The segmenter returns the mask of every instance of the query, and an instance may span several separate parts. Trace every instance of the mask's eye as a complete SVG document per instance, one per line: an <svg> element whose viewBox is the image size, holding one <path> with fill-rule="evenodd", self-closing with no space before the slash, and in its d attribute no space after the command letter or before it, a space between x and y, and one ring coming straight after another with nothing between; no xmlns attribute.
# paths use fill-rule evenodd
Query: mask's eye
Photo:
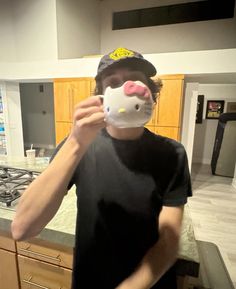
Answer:
<svg viewBox="0 0 236 289"><path fill-rule="evenodd" d="M108 108L107 106L106 111L109 112L110 110L109 106Z"/></svg>
<svg viewBox="0 0 236 289"><path fill-rule="evenodd" d="M136 103L135 108L138 112L140 110L140 106L141 105L137 104Z"/></svg>

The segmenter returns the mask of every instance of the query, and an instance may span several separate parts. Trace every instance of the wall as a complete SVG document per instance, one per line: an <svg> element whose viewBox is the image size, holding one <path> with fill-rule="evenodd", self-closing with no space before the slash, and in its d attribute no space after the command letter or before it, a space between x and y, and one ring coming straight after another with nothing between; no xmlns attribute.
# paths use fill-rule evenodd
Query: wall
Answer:
<svg viewBox="0 0 236 289"><path fill-rule="evenodd" d="M11 1L7 0L1 0L0 3L0 37L1 41L0 50L0 62L11 61L16 61L16 55L15 42L14 35L13 22L11 8Z"/></svg>
<svg viewBox="0 0 236 289"><path fill-rule="evenodd" d="M128 1L104 0L101 3L101 17L102 21L101 26L101 53L103 54L112 50L116 47L123 46L132 49L138 49L143 53L153 53L172 52L185 51L204 50L230 48L236 47L236 39L235 35L236 31L236 13L234 19L229 19L206 21L167 25L130 29L112 31L112 12L159 6L182 3L192 1L170 0L151 0L147 1L143 0L138 1L132 0Z"/></svg>
<svg viewBox="0 0 236 289"><path fill-rule="evenodd" d="M195 125L196 113L197 107L197 103L199 84L197 83L186 83L184 93L183 114L181 138L181 142L184 146L187 154L190 173L191 171L192 158L193 150L194 135Z"/></svg>
<svg viewBox="0 0 236 289"><path fill-rule="evenodd" d="M24 139L24 143L28 148L32 143L36 147L50 148L54 147L55 143L54 111L53 92L53 83L22 83L20 85L21 107ZM43 85L44 92L39 92L39 85Z"/></svg>
<svg viewBox="0 0 236 289"><path fill-rule="evenodd" d="M58 58L60 59L81 57L85 55L96 54L100 54L100 2L97 0L91 0L87 1L79 0L57 0L56 4L57 24L58 48Z"/></svg>
<svg viewBox="0 0 236 289"><path fill-rule="evenodd" d="M216 120L208 119L204 119L202 124L196 124L195 129L195 133L193 151L193 162L201 163L210 164L211 160L215 137L218 121ZM205 117L207 100L225 100L225 107L224 112L226 112L227 104L228 101L236 102L236 85L227 85L213 84L215 85L207 84L199 84L199 94L203 94L205 96L204 103L203 116Z"/></svg>
<svg viewBox="0 0 236 289"><path fill-rule="evenodd" d="M16 61L20 62L24 61L41 60L53 60L57 59L57 41L56 18L56 0L39 0L35 1L29 0L0 0L0 35L1 39L0 52L0 61L5 62L11 61Z"/></svg>
<svg viewBox="0 0 236 289"><path fill-rule="evenodd" d="M159 74L186 74L184 75L197 74L232 73L236 74L236 62L233 60L236 59L236 49L226 49L222 50L196 51L172 53L149 54L143 55L147 60L151 61L156 68ZM62 77L93 77L95 76L100 57L95 58L86 58L51 61L46 61L14 63L0 63L0 79L23 80L33 80L50 79Z"/></svg>
<svg viewBox="0 0 236 289"><path fill-rule="evenodd" d="M16 50L16 57L18 61L46 60L50 60L57 59L57 41L56 18L56 0L39 0L35 1L29 0L12 0L12 10L14 22L14 31Z"/></svg>

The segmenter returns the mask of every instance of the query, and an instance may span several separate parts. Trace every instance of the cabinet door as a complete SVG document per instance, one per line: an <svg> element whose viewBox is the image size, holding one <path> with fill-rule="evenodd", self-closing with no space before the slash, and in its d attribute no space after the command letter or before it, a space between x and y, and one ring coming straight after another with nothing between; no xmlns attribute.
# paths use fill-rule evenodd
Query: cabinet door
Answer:
<svg viewBox="0 0 236 289"><path fill-rule="evenodd" d="M158 108L158 113L157 120L156 124L159 126L170 126L177 127L181 126L182 106L183 84L183 79L164 79L162 80L163 84L163 89L162 89L159 97Z"/></svg>
<svg viewBox="0 0 236 289"><path fill-rule="evenodd" d="M20 276L21 289L49 288L52 289L71 289L71 284L72 270L67 269L40 261L26 257L18 255L19 270Z"/></svg>
<svg viewBox="0 0 236 289"><path fill-rule="evenodd" d="M180 140L179 129L178 127L161 127L157 126L155 130L155 133L163 136L168 137L172 139L174 139L178 141Z"/></svg>
<svg viewBox="0 0 236 289"><path fill-rule="evenodd" d="M0 288L3 289L19 289L19 285L17 267L16 257L16 253L11 252L1 249L0 250Z"/></svg>
<svg viewBox="0 0 236 289"><path fill-rule="evenodd" d="M90 78L90 95L95 95L94 90L95 92L96 82L94 78Z"/></svg>
<svg viewBox="0 0 236 289"><path fill-rule="evenodd" d="M154 133L156 133L156 126L146 125L144 126L150 131Z"/></svg>
<svg viewBox="0 0 236 289"><path fill-rule="evenodd" d="M54 105L55 117L55 121L58 121L71 122L72 120L73 111L72 110L73 106L72 91L71 81L66 81L60 80L62 81L56 80L58 81L54 81Z"/></svg>
<svg viewBox="0 0 236 289"><path fill-rule="evenodd" d="M56 131L56 145L57 145L66 137L67 137L71 130L72 123L70 122L57 122L55 123Z"/></svg>
<svg viewBox="0 0 236 289"><path fill-rule="evenodd" d="M16 251L15 241L12 238L9 232L4 231L0 230L0 248L8 250L13 252L17 252Z"/></svg>
<svg viewBox="0 0 236 289"><path fill-rule="evenodd" d="M159 100L158 98L155 104L153 104L153 111L152 116L150 120L146 125L149 126L155 126L157 124L158 120L158 112L159 108L158 103L159 105Z"/></svg>
<svg viewBox="0 0 236 289"><path fill-rule="evenodd" d="M90 96L91 96L90 81L90 79L88 78L83 78L76 80L72 82L73 94L73 106L72 108L74 111L74 107L80 102Z"/></svg>

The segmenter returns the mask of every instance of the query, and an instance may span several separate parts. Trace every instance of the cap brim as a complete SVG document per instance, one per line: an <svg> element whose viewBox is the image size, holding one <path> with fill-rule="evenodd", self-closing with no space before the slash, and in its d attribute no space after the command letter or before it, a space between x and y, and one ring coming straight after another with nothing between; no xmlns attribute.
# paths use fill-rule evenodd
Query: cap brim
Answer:
<svg viewBox="0 0 236 289"><path fill-rule="evenodd" d="M128 57L126 58L122 58L118 60L115 62L109 64L109 63L99 72L97 74L95 78L97 80L105 73L110 69L118 67L122 67L124 66L131 67L135 69L144 73L147 77L151 77L155 75L156 75L157 72L156 69L152 63L147 60L143 58L132 57Z"/></svg>

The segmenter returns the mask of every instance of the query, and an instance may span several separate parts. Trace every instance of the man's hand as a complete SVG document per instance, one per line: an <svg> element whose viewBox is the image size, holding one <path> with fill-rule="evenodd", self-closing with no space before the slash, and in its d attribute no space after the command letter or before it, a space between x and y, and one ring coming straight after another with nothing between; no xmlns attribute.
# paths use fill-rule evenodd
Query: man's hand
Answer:
<svg viewBox="0 0 236 289"><path fill-rule="evenodd" d="M183 215L183 207L168 207L164 206L160 214L159 219L159 239L156 244L147 251L141 262L134 272L131 275L114 289L150 289L176 261L181 230L181 226Z"/></svg>
<svg viewBox="0 0 236 289"><path fill-rule="evenodd" d="M104 115L103 108L101 100L99 96L92 96L83 101L80 102L76 107L74 115L74 123L69 138L74 138L79 144L82 149L86 149L90 143L94 140L99 130L106 126L106 124L104 120L105 116Z"/></svg>

